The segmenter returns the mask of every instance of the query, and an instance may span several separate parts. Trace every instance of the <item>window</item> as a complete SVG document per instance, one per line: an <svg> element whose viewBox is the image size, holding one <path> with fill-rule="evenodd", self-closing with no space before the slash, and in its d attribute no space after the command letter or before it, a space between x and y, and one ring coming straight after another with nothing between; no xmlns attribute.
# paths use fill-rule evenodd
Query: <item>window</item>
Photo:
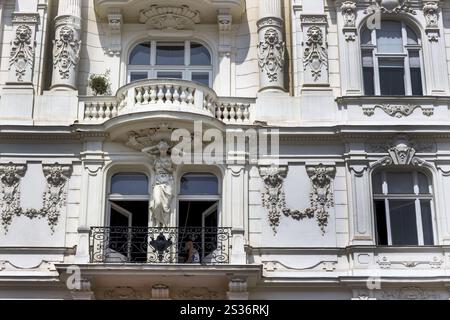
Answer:
<svg viewBox="0 0 450 320"><path fill-rule="evenodd" d="M400 21L382 20L380 29L369 30L365 25L361 31L361 48L364 89L365 95L400 96L410 95L417 96L423 95L423 86L421 64L421 46L419 38L412 28Z"/></svg>
<svg viewBox="0 0 450 320"><path fill-rule="evenodd" d="M183 175L180 182L179 207L179 244L180 248L185 248L187 242L192 242L195 253L199 257L193 259L189 259L189 254L184 250L184 256L180 254L179 262L185 262L189 263L196 262L209 263L214 262L216 255L216 251L219 246L218 243L222 240L218 240L219 211L219 199L220 201L218 180L215 175L207 173L191 173Z"/></svg>
<svg viewBox="0 0 450 320"><path fill-rule="evenodd" d="M109 216L109 221L108 248L105 254L107 262L121 262L125 261L136 262L143 262L147 261L146 250L147 243L146 238L146 232L136 232L136 228L148 228L148 211L149 201L148 178L145 174L139 173L120 173L112 176L110 191L108 198Z"/></svg>
<svg viewBox="0 0 450 320"><path fill-rule="evenodd" d="M151 41L138 44L132 50L129 58L128 71L128 81L131 82L139 80L161 78L181 79L193 81L212 87L212 61L210 52L206 47L199 43L188 41L178 42Z"/></svg>
<svg viewBox="0 0 450 320"><path fill-rule="evenodd" d="M434 245L433 195L430 179L423 172L417 171L410 172L404 171L380 171L373 174L372 181L377 240L377 245Z"/></svg>

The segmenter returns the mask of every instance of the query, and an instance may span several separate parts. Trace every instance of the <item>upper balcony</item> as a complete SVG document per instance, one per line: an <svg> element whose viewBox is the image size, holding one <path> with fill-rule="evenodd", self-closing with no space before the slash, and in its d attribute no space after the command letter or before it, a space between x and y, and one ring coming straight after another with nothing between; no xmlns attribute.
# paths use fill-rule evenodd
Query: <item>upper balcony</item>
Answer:
<svg viewBox="0 0 450 320"><path fill-rule="evenodd" d="M174 79L147 79L133 82L120 88L115 97L80 97L80 113L79 118L81 123L90 124L97 124L122 115L154 111L163 112L175 112L212 118L228 124L251 124L251 110L255 100L250 98L221 98L209 87L189 81Z"/></svg>

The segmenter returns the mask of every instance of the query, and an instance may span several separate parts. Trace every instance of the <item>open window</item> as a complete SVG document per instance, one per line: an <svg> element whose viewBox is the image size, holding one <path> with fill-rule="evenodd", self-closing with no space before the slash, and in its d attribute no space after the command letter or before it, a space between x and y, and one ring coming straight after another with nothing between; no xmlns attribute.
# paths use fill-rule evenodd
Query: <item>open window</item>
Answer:
<svg viewBox="0 0 450 320"><path fill-rule="evenodd" d="M133 262L145 262L147 258L147 236L149 199L148 178L145 174L139 173L120 173L112 176L110 191L108 198L109 213L109 236L107 258L107 262L120 262L124 261Z"/></svg>
<svg viewBox="0 0 450 320"><path fill-rule="evenodd" d="M207 173L189 173L182 176L180 183L178 228L179 226L179 246L183 249L179 258L179 262L196 263L211 263L214 258L214 251L217 249L218 245L219 207L220 200L218 179L215 175ZM189 257L189 245L193 245L193 254Z"/></svg>
<svg viewBox="0 0 450 320"><path fill-rule="evenodd" d="M420 171L404 171L384 170L375 172L372 177L373 193L377 240L377 245L434 245L435 241L434 231L435 229L433 203L433 193L431 179L424 173Z"/></svg>

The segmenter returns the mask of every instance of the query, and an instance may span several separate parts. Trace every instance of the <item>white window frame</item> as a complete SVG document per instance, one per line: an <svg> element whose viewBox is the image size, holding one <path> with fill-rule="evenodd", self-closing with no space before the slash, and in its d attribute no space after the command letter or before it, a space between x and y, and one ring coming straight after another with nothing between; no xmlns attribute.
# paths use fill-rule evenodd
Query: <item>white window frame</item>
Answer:
<svg viewBox="0 0 450 320"><path fill-rule="evenodd" d="M212 87L213 81L213 56L209 48L201 42L188 40L182 41L149 40L151 41L143 41L133 46L130 52L131 53L135 47L141 43L150 43L150 63L147 65L130 65L130 56L127 57L127 83L131 83L131 72L147 72L148 79L157 79L157 72L182 72L182 80L192 81L192 73L199 72L204 73L208 73L209 77L209 87ZM157 65L156 60L157 44L162 43L165 45L172 45L184 43L184 65ZM209 52L211 59L211 65L190 65L191 49L191 43L197 43L203 45Z"/></svg>
<svg viewBox="0 0 450 320"><path fill-rule="evenodd" d="M376 194L374 190L372 194L373 198L373 208L375 224L375 229L377 230L376 212L375 201L384 200L385 210L385 216L388 246L392 246L392 233L390 221L390 213L389 200L415 200L415 206L416 226L418 242L418 246L424 246L424 240L422 218L421 201L423 200L430 201L431 220L432 224L433 245L435 245L437 241L435 212L434 207L434 196L433 187L431 179L427 174L417 170L411 171L389 170L383 170L372 173L372 178L374 174L381 174L382 188L382 194ZM414 193L410 194L390 194L388 191L387 173L391 172L394 173L399 172L412 173L414 186L413 187ZM428 185L428 194L420 194L419 189L419 185L418 174L419 172L423 174L427 177ZM377 233L377 246L378 244L378 230Z"/></svg>
<svg viewBox="0 0 450 320"><path fill-rule="evenodd" d="M424 95L426 91L425 84L425 78L423 58L422 41L420 35L411 26L407 25L404 21L391 19L386 19L386 21L396 21L401 23L403 48L403 52L395 53L379 53L377 43L376 29L369 30L371 37L371 44L361 44L360 48L361 62L362 64L362 51L371 51L372 53L374 78L374 92L375 96L381 96L379 65L379 59L394 59L398 60L403 59L404 65L404 74L405 96L412 96L412 88L410 68L410 57L409 55L410 51L415 51L419 52L422 88L422 95ZM407 30L406 27L411 29L417 37L418 44L408 44ZM363 89L364 95L366 91L363 83ZM361 36L363 30L361 28ZM362 75L362 79L364 79L364 75ZM361 72L364 66L362 65Z"/></svg>

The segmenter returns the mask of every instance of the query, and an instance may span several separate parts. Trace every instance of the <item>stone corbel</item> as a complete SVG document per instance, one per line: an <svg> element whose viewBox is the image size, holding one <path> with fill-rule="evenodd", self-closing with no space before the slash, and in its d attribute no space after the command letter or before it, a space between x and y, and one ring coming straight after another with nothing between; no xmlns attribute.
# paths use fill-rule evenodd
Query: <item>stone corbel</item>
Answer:
<svg viewBox="0 0 450 320"><path fill-rule="evenodd" d="M346 1L342 3L341 7L341 11L343 18L344 21L343 28L344 37L346 41L356 41L357 34L356 21L356 5L355 1Z"/></svg>
<svg viewBox="0 0 450 320"><path fill-rule="evenodd" d="M219 30L219 53L223 55L230 55L231 49L231 42L232 20L232 16L229 10L221 10L218 14L217 19Z"/></svg>
<svg viewBox="0 0 450 320"><path fill-rule="evenodd" d="M22 213L20 201L20 183L21 179L25 174L27 167L26 165L20 165L11 163L0 165L0 207L2 214L2 225L6 234L14 216Z"/></svg>
<svg viewBox="0 0 450 320"><path fill-rule="evenodd" d="M301 15L301 20L303 36L304 40L302 44L303 46L303 59L304 79L304 83L306 86L317 85L329 85L329 66L328 55L327 32L327 26L328 24L326 15Z"/></svg>
<svg viewBox="0 0 450 320"><path fill-rule="evenodd" d="M439 12L440 10L438 2L433 1L429 1L424 4L423 8L423 12L425 19L426 23L426 27L425 32L427 35L429 41L434 42L438 42L440 37L440 32L438 23L439 21Z"/></svg>
<svg viewBox="0 0 450 320"><path fill-rule="evenodd" d="M229 282L229 291L227 292L227 296L228 300L248 300L249 296L248 289L247 279L243 278L231 278Z"/></svg>
<svg viewBox="0 0 450 320"><path fill-rule="evenodd" d="M157 285L153 285L151 289L151 296L152 300L169 300L170 298L170 290L169 286L162 284L155 284Z"/></svg>
<svg viewBox="0 0 450 320"><path fill-rule="evenodd" d="M95 300L95 296L93 291L92 288L91 280L89 279L83 278L79 280L79 287L70 291L70 292L72 296L73 300Z"/></svg>
<svg viewBox="0 0 450 320"><path fill-rule="evenodd" d="M120 9L115 8L111 9L108 15L108 19L109 41L109 47L107 53L112 56L120 56L122 48L122 38L121 40L122 31L123 17L121 13Z"/></svg>

